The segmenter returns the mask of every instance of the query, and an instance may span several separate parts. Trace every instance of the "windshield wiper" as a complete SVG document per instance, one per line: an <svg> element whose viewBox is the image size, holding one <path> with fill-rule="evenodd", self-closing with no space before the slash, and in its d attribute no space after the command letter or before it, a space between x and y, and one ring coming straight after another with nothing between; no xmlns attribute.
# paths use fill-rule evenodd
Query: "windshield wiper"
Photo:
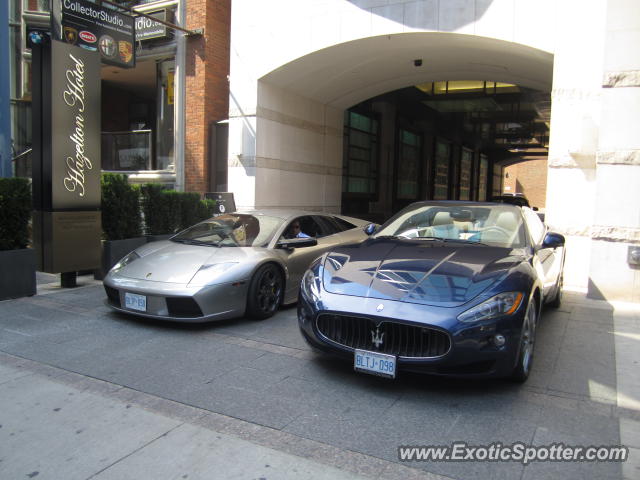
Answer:
<svg viewBox="0 0 640 480"><path fill-rule="evenodd" d="M412 240L425 240L432 241L453 242L488 246L488 245L484 243L466 239L457 239L438 237L430 236L425 237L412 237L407 239Z"/></svg>
<svg viewBox="0 0 640 480"><path fill-rule="evenodd" d="M190 245L207 246L219 246L221 245L217 244L209 242L205 242L197 240L191 239L178 239L174 238L170 240L179 243Z"/></svg>

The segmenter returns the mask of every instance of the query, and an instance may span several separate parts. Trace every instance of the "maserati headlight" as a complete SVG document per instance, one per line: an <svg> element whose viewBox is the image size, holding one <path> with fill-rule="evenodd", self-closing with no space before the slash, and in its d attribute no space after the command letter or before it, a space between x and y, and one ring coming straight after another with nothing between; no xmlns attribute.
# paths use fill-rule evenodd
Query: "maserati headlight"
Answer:
<svg viewBox="0 0 640 480"><path fill-rule="evenodd" d="M518 308L522 301L524 295L520 292L503 292L464 312L458 316L458 320L462 322L471 323L494 318L513 314Z"/></svg>
<svg viewBox="0 0 640 480"><path fill-rule="evenodd" d="M139 256L135 251L132 251L124 257L112 267L111 271L116 272L122 269L134 261L140 258L140 254Z"/></svg>
<svg viewBox="0 0 640 480"><path fill-rule="evenodd" d="M320 300L321 290L320 279L314 267L316 265L312 265L311 268L307 270L303 276L301 284L301 294L307 299L312 302L316 302Z"/></svg>
<svg viewBox="0 0 640 480"><path fill-rule="evenodd" d="M238 262L225 262L227 263L205 264L201 266L189 283L190 286L205 286L213 284L218 277L229 269L238 264Z"/></svg>

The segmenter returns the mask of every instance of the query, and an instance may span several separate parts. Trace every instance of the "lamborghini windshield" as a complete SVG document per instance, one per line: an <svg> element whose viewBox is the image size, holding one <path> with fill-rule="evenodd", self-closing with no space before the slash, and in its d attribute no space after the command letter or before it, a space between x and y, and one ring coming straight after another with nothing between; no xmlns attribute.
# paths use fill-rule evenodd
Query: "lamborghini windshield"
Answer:
<svg viewBox="0 0 640 480"><path fill-rule="evenodd" d="M183 231L171 238L171 241L175 242L195 245L214 246L249 247L265 247L274 234L276 230L283 222L282 218L268 216L232 213L217 216L195 225Z"/></svg>

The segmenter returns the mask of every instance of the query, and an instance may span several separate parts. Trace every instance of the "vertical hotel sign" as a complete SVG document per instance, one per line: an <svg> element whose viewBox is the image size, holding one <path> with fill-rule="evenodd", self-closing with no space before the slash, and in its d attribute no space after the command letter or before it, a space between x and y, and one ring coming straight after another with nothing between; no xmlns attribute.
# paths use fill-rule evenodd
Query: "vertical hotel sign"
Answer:
<svg viewBox="0 0 640 480"><path fill-rule="evenodd" d="M50 45L33 50L34 80L38 85L38 94L34 91L34 213L33 218L34 246L38 256L38 270L51 273L74 272L98 268L101 262L100 121L101 92L100 87L100 60L98 54L63 42L52 41Z"/></svg>
<svg viewBox="0 0 640 480"><path fill-rule="evenodd" d="M89 208L100 208L101 197L100 186L101 163L100 158L100 121L101 117L100 62L96 53L60 42L52 42L52 126L52 209Z"/></svg>

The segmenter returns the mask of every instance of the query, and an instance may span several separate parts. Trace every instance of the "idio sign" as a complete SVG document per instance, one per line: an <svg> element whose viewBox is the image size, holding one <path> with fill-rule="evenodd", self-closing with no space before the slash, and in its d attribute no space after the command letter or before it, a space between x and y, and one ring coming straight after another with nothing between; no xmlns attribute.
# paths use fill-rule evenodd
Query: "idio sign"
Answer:
<svg viewBox="0 0 640 480"><path fill-rule="evenodd" d="M148 17L138 16L135 20L135 37L136 41L140 41L153 39L170 37L172 35L172 31L167 29L165 25ZM149 12L149 16L156 18L162 21L166 22L169 17L169 12L166 10L161 10L159 11Z"/></svg>

